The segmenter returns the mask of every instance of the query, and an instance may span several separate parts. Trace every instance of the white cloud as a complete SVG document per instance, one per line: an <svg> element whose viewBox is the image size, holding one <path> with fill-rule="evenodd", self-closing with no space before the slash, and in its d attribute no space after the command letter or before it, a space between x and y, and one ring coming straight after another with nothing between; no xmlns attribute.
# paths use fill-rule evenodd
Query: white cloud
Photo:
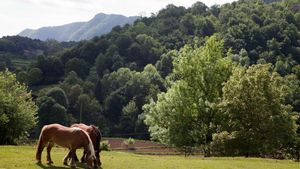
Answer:
<svg viewBox="0 0 300 169"><path fill-rule="evenodd" d="M0 20L1 24L0 29L0 37L6 35L14 35L26 28L34 28L34 29L45 26L51 26L60 25L72 22L81 21L86 21L92 18L96 14L101 12L109 14L111 13L122 14L128 16L139 15L141 12L149 16L150 15L157 12L168 4L172 4L189 7L198 0L126 0L5 0L1 2L0 11ZM203 0L203 2L209 6L216 4L222 4L227 2L231 2L234 0Z"/></svg>

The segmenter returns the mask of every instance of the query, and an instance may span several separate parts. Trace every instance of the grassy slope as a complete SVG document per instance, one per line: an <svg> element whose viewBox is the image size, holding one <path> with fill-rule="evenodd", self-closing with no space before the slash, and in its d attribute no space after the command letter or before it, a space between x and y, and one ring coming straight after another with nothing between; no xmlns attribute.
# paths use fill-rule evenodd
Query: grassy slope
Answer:
<svg viewBox="0 0 300 169"><path fill-rule="evenodd" d="M200 157L194 157L172 156L150 156L138 155L120 152L103 152L101 157L103 165L102 166L103 169L173 169L300 169L300 163L296 163L291 161L281 161L275 160L265 159L247 158L249 159L241 158L207 158L203 159ZM43 165L39 166L35 163L35 148L28 146L0 146L0 169L4 168L11 169L23 168L24 169L47 168L61 169L70 167L62 165L62 160L67 151L61 148L54 148L52 151L52 157L54 162L53 166L49 166L45 164L45 149L43 155ZM83 168L83 165L79 165L78 169L79 168Z"/></svg>

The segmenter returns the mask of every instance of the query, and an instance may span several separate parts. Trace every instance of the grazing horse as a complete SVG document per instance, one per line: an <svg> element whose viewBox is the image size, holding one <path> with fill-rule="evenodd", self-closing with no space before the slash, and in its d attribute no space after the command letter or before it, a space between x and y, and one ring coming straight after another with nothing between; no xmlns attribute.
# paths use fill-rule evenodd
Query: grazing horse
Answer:
<svg viewBox="0 0 300 169"><path fill-rule="evenodd" d="M75 152L77 148L82 148L82 146L87 153L86 159L88 167L91 168L93 167L93 162L96 158L92 142L87 132L77 127L72 127L74 128L67 127L57 124L51 124L49 125L45 125L42 129L39 139L37 149L36 155L36 159L40 164L41 162L41 155L43 150L46 145L47 147L47 160L49 164L54 163L51 159L50 152L55 143L60 146L67 148L71 151L65 156L64 160L64 164L67 165L68 159L68 157L71 157L71 165L72 167L76 167L76 163L74 157L72 156Z"/></svg>
<svg viewBox="0 0 300 169"><path fill-rule="evenodd" d="M96 160L94 162L95 164L93 165L97 166L101 166L100 153L101 152L100 147L101 138L102 136L100 131L96 126L92 125L88 126L82 123L78 124L74 124L70 126L73 127L77 127L82 129L88 133L93 143L95 153L96 157ZM85 157L87 154L87 152L85 150L81 159L82 162L85 162ZM78 162L78 159L75 151L74 156L76 161L77 160Z"/></svg>

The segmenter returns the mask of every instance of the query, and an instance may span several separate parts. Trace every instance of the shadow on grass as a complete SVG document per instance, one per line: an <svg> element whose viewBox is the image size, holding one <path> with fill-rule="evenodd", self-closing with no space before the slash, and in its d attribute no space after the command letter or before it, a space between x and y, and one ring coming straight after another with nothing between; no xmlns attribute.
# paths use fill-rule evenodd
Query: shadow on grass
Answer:
<svg viewBox="0 0 300 169"><path fill-rule="evenodd" d="M36 163L36 165L44 169L64 169L71 168L68 166L62 167L58 167L48 164L45 165L40 163Z"/></svg>
<svg viewBox="0 0 300 169"><path fill-rule="evenodd" d="M44 169L68 169L72 168L71 166L67 166L61 167L54 166L50 164L46 164L46 165L40 163L36 163L36 165ZM78 166L75 168L84 169L86 168L86 165L81 163L77 163L76 165ZM102 167L98 167L98 169L103 169Z"/></svg>
<svg viewBox="0 0 300 169"><path fill-rule="evenodd" d="M80 168L85 169L87 168L87 165L82 163L76 163L78 169L79 168L82 169ZM91 168L94 169L103 169L101 166L97 168Z"/></svg>

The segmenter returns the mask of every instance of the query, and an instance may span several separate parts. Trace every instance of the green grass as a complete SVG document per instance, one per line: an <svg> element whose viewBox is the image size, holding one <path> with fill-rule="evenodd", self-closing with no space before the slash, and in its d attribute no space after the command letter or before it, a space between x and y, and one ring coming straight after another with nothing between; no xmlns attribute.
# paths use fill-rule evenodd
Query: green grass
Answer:
<svg viewBox="0 0 300 169"><path fill-rule="evenodd" d="M204 158L196 156L187 157L181 156L155 156L139 155L114 151L112 152L101 152L102 168L105 169L300 169L300 163L284 160L277 160L253 158ZM9 169L28 169L51 168L58 169L71 168L62 164L62 160L67 151L66 149L53 147L52 154L52 159L55 163L51 166L48 166L45 161L45 149L42 158L43 165L37 165L35 159L35 148L31 146L0 146L0 169L6 168ZM84 168L83 164L79 164L78 168ZM83 152L78 152L79 156Z"/></svg>

